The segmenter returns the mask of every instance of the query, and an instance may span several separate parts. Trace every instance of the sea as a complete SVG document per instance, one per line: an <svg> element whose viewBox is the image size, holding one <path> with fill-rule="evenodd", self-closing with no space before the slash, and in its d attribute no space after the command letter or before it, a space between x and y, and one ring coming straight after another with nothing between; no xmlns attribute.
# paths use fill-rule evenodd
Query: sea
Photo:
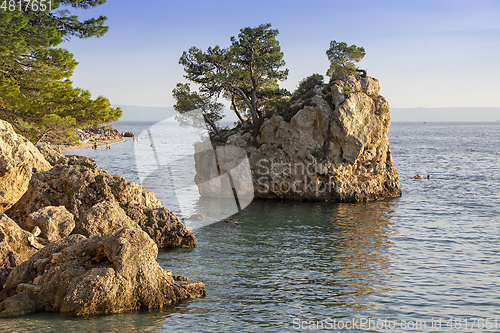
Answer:
<svg viewBox="0 0 500 333"><path fill-rule="evenodd" d="M402 196L396 199L354 204L349 203L254 201L237 213L227 216L233 223L220 222L194 227L197 248L160 251L158 261L164 269L206 283L207 297L188 300L164 309L84 318L67 315L40 313L0 321L1 332L266 332L324 331L329 332L447 332L500 331L500 123L423 123L393 123L388 134L392 154L401 182ZM162 193L162 188L177 184L148 181L144 155L131 137L123 143L112 145L111 149L83 150L71 152L93 158L100 168L138 183L143 183L182 219L202 208L196 189L186 185L181 199L168 205L169 194ZM152 141L154 123L118 123L114 126L121 131L133 131L146 148L155 145L154 163L162 163L163 159L180 160L192 146L192 141L179 138L175 132L166 130L165 136ZM432 179L416 180L412 177L419 173ZM183 174L188 182L190 177L186 166ZM178 170L170 170L173 177Z"/></svg>

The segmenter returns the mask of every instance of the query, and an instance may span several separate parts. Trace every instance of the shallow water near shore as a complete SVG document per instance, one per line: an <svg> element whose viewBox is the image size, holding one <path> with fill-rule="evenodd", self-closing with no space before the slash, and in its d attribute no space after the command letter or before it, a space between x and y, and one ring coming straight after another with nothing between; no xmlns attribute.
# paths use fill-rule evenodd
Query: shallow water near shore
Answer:
<svg viewBox="0 0 500 333"><path fill-rule="evenodd" d="M500 331L500 123L393 123L389 133L392 154L400 177L403 196L399 199L371 203L349 204L302 202L256 201L231 218L238 223L217 223L194 230L198 248L160 252L158 260L161 265L177 274L203 281L207 287L207 298L186 301L166 309L88 318L48 314L39 314L0 320L0 332L94 331L121 332L149 331L170 332L247 332L294 331L299 328L344 331L475 331L481 322L492 331ZM123 176L130 181L139 182L132 139L114 146L110 150L83 150L75 153L95 159L98 165L112 174ZM152 124L117 123L117 130L139 133ZM333 329L333 322L346 324L357 323L356 329ZM413 180L415 173L430 174L431 180ZM197 203L194 198L191 209L195 212ZM161 197L160 188L151 189Z"/></svg>

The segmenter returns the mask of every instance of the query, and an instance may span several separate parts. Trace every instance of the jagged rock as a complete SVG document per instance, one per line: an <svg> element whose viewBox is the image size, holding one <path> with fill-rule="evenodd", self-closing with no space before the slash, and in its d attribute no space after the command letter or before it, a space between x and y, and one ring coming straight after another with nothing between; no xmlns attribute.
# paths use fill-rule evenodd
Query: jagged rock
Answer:
<svg viewBox="0 0 500 333"><path fill-rule="evenodd" d="M61 161L66 159L66 157L62 154L56 150L52 148L46 143L41 143L36 146L40 152L51 165L54 166L60 162Z"/></svg>
<svg viewBox="0 0 500 333"><path fill-rule="evenodd" d="M174 214L164 207L143 210L143 214L139 221L138 221L141 228L149 234L151 238L155 241L159 248L188 248L197 246L192 231L184 226L184 225Z"/></svg>
<svg viewBox="0 0 500 333"><path fill-rule="evenodd" d="M191 294L193 298L196 297L201 297L206 296L206 292L204 283L198 281L194 281L188 278L181 276L176 276L178 275L174 276L173 277L174 281L178 284L183 287Z"/></svg>
<svg viewBox="0 0 500 333"><path fill-rule="evenodd" d="M74 216L63 206L56 207L52 206L48 206L30 214L24 224L20 223L20 224L24 229L31 230L36 227L39 227L41 232L40 237L48 240L49 241L55 241L71 234L75 226Z"/></svg>
<svg viewBox="0 0 500 333"><path fill-rule="evenodd" d="M0 120L0 213L4 212L14 204L26 192L30 180L32 176L32 169L34 168L38 171L44 171L50 169L50 165L31 142L15 133L11 125L7 122Z"/></svg>
<svg viewBox="0 0 500 333"><path fill-rule="evenodd" d="M34 298L34 294L29 291L23 291L11 297L7 298L4 302L0 303L0 317L12 317L24 315L34 313L36 309Z"/></svg>
<svg viewBox="0 0 500 333"><path fill-rule="evenodd" d="M124 227L137 228L138 224L131 220L117 202L102 201L91 208L82 214L73 232L75 234L80 234L87 237L94 236L99 236L111 233Z"/></svg>
<svg viewBox="0 0 500 333"><path fill-rule="evenodd" d="M158 248L148 235L138 228L124 228L114 233L99 237L86 238L81 235L73 235L48 245L19 266L10 274L4 289L0 294L0 316L9 316L16 315L16 309L24 313L38 311L69 313L86 316L99 314L116 313L140 309L158 308L175 303L183 299L205 296L206 292L202 283L179 277L174 278L171 272L163 269L156 261Z"/></svg>
<svg viewBox="0 0 500 333"><path fill-rule="evenodd" d="M29 232L22 229L12 220L4 214L0 213L0 290L1 290L11 270L29 258L43 246L37 242L35 236Z"/></svg>
<svg viewBox="0 0 500 333"><path fill-rule="evenodd" d="M387 135L390 125L389 103L379 93L380 89L378 80L368 77L345 76L327 86L316 86L313 91L313 96L306 102L298 100L295 105L304 105L287 123L281 115L274 114L271 118L264 121L257 136L253 137L246 133L236 133L228 137L225 148L217 147L217 153L219 161L227 159L240 162L243 158L230 155L231 146L243 148L247 153L252 173L252 183L255 198L327 201L368 201L401 196L399 178L391 156ZM209 149L199 148L195 156L197 174L195 178L201 195L225 197L233 197L232 191L220 192L214 191L213 184L207 181L217 176L217 168Z"/></svg>
<svg viewBox="0 0 500 333"><path fill-rule="evenodd" d="M109 175L106 171L99 169L94 161L88 158L80 156L67 156L58 159L53 169L43 172L35 173L30 181L28 190L16 204L8 210L8 215L22 226L30 214L48 206L64 206L74 217L76 226L82 226L89 215L85 214L96 205L103 202L112 203L116 202L135 223L139 225L157 242L159 247L192 247L196 246L193 233L183 225L175 215L162 207L160 201L156 199L153 193L132 182L128 182L122 177ZM115 219L113 223L102 228L98 235L106 230L112 231L120 225ZM82 231L78 231L92 235L92 230ZM123 220L121 226L130 225L127 221Z"/></svg>
<svg viewBox="0 0 500 333"><path fill-rule="evenodd" d="M134 134L131 132L128 131L124 133L123 136L124 137L134 137Z"/></svg>

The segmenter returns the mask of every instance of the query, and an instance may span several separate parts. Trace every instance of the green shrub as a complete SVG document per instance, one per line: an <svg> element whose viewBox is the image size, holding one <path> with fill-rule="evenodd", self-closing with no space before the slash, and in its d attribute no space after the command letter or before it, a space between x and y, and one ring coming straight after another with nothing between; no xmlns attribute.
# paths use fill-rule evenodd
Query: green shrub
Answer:
<svg viewBox="0 0 500 333"><path fill-rule="evenodd" d="M306 99L311 98L314 94L314 87L318 85L324 85L323 79L325 78L321 75L316 73L307 77L300 81L298 86L296 90L292 93L291 99L292 103L297 100L302 99Z"/></svg>
<svg viewBox="0 0 500 333"><path fill-rule="evenodd" d="M316 159L317 160L321 160L319 161L326 159L327 152L326 145L323 147L321 147L317 149L311 153Z"/></svg>

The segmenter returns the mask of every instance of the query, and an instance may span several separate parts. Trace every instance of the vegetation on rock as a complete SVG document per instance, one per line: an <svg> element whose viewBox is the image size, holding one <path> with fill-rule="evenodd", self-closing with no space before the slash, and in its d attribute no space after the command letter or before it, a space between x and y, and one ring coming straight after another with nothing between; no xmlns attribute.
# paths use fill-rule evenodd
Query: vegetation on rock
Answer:
<svg viewBox="0 0 500 333"><path fill-rule="evenodd" d="M346 42L337 42L334 40L330 42L330 48L326 52L326 53L331 64L326 74L333 80L334 80L344 75L352 74L356 74L356 68L355 63L359 62L365 55L365 49L362 47L358 47L355 45L347 46Z"/></svg>
<svg viewBox="0 0 500 333"><path fill-rule="evenodd" d="M278 87L278 82L285 80L288 74L288 69L281 69L285 64L279 43L276 37L279 33L277 29L271 29L271 24L263 24L254 28L248 27L241 29L238 37L231 37L231 47L223 48L219 46L209 47L206 52L194 47L184 52L178 63L184 65L185 78L199 85L200 94L192 95L193 104L201 95L203 100L216 99L222 96L231 102L231 107L241 122L245 122L247 115L251 117L253 125L262 121L265 106L271 104L282 96L286 96L288 92ZM174 91L174 97L179 105L179 100Z"/></svg>

